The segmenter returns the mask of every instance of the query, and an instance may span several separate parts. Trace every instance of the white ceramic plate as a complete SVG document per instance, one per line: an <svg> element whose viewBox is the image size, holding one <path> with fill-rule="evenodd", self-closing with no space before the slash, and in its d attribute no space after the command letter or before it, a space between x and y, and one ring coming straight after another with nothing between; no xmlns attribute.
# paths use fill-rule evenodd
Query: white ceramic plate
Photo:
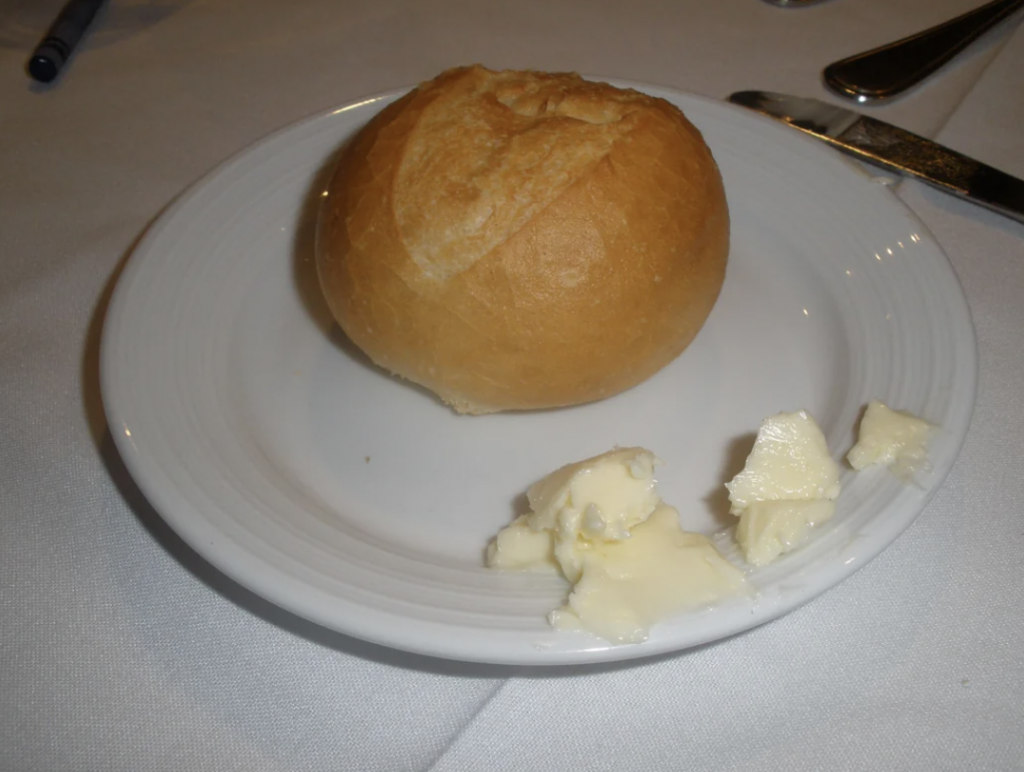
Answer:
<svg viewBox="0 0 1024 772"><path fill-rule="evenodd" d="M119 281L105 327L102 362L103 393L113 435L129 469L155 508L193 548L238 582L293 613L362 639L422 654L489 663L559 664L629 659L693 646L761 624L805 602L846 577L892 542L923 508L954 462L969 424L975 393L976 352L968 308L948 260L918 219L886 188L834 152L793 131L733 107L658 88L626 83L679 104L703 132L722 168L732 214L733 247L722 297L696 341L676 362L634 390L598 404L531 414L458 417L429 395L376 370L338 334L319 294L312 259L312 229L325 178L337 147L396 94L363 101L283 130L236 156L190 189L154 224ZM807 546L750 575L758 597L661 622L644 644L613 647L594 637L552 631L544 615L563 600L567 588L555 578L491 572L481 565L487 540L523 508L523 493L531 483L560 466L624 444L651 447L665 462L659 475L662 497L681 510L685 528L720 532L727 520L722 484L739 468L763 416L806 407L817 417L837 458L848 450L861 409L872 397L918 414L943 427L932 448L934 471L905 487L883 470L844 474L837 515Z"/></svg>

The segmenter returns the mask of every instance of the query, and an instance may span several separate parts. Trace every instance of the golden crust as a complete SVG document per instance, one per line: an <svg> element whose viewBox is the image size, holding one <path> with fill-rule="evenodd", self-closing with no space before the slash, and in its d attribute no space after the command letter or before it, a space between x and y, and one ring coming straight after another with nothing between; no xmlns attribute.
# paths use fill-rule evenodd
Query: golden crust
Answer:
<svg viewBox="0 0 1024 772"><path fill-rule="evenodd" d="M672 104L636 92L585 81L575 75L491 71L478 66L447 71L384 109L357 136L344 153L328 189L318 232L317 266L327 302L346 334L381 367L431 389L460 412L474 413L567 406L608 397L640 383L678 356L697 334L714 305L724 279L730 226L720 173L700 134Z"/></svg>

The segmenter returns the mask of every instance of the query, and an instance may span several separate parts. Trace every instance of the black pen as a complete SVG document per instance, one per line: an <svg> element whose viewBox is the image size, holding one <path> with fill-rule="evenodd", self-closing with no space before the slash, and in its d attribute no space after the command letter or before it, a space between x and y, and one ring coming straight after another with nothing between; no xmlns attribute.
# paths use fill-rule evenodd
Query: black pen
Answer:
<svg viewBox="0 0 1024 772"><path fill-rule="evenodd" d="M62 10L33 54L28 64L28 71L32 78L41 82L50 82L56 77L89 26L105 0L69 0Z"/></svg>

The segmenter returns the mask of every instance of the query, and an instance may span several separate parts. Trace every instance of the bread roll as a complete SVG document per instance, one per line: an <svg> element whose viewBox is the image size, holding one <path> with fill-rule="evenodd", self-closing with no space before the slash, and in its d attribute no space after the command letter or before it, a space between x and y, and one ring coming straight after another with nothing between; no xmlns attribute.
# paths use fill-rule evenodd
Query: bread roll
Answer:
<svg viewBox="0 0 1024 772"><path fill-rule="evenodd" d="M676 358L697 334L714 305L724 279L729 239L729 219L720 173L699 132L675 106L663 100L567 74L489 70L478 66L448 70L385 108L347 146L328 186L318 227L317 267L327 303L346 334L379 366L432 390L461 414L567 406L602 399L635 386Z"/></svg>

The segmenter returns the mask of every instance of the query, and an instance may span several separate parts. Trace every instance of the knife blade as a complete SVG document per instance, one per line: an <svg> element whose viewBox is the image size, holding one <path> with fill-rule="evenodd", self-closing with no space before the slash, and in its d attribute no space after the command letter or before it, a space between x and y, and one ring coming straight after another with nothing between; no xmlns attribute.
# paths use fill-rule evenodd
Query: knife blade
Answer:
<svg viewBox="0 0 1024 772"><path fill-rule="evenodd" d="M752 90L733 93L728 101L778 120L826 142L834 147L863 161L900 174L914 177L936 188L1024 223L1024 181L954 151L930 140L874 118L814 99Z"/></svg>

